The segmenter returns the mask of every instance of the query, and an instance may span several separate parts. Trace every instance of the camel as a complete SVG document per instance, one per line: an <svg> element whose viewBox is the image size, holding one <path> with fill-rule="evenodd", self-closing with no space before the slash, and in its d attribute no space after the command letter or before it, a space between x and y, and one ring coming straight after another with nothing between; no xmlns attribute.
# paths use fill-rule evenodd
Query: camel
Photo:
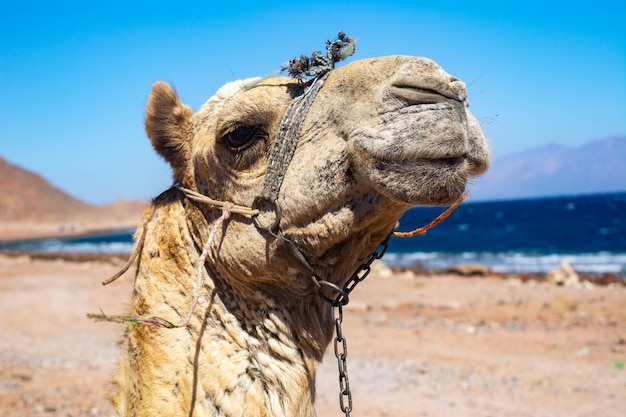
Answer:
<svg viewBox="0 0 626 417"><path fill-rule="evenodd" d="M146 105L145 128L154 149L170 164L176 186L154 199L135 235L139 246L131 310L135 317L159 317L157 324L183 322L189 311L185 326L128 325L112 399L117 415L141 417L170 416L315 416L315 373L333 336L334 320L328 299L335 296L320 297L310 270L332 291L341 287L391 233L405 210L417 205L449 205L463 194L470 177L482 174L488 168L489 152L481 127L468 108L465 84L425 57L387 56L353 61L328 73L301 123L298 143L283 174L275 202L261 201L255 214L237 213L232 207L254 207L262 190L272 144L288 106L312 83L284 76L233 81L220 88L197 112L182 103L173 88L164 82L155 82ZM221 208L191 198L185 189L224 203ZM287 240L307 262L305 266L283 249ZM198 277L200 281L198 303L190 310ZM280 240L273 226L280 215ZM204 246L209 234L213 243Z"/></svg>

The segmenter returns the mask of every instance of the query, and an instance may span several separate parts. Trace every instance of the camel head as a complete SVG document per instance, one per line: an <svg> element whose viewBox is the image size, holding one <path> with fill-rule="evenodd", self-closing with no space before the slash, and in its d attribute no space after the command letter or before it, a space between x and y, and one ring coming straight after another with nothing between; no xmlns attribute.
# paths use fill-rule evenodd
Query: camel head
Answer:
<svg viewBox="0 0 626 417"><path fill-rule="evenodd" d="M320 277L341 285L393 229L401 215L413 205L450 205L464 192L469 178L483 173L488 165L488 148L479 124L469 110L465 84L428 59L408 56L390 56L381 58L358 60L334 70L329 74L313 102L303 123L297 148L287 168L277 201L282 211L280 228L297 246ZM269 154L283 114L292 100L302 93L306 85L292 78L274 77L260 80L235 81L225 85L195 113L181 102L172 88L161 81L154 85L147 104L146 131L156 151L171 165L175 182L212 198L250 207L261 192ZM293 303L314 291L310 279L279 252L273 239L259 230L250 218L234 215L221 231L218 242L209 254L210 271L224 279L243 297L259 295ZM189 222L209 223L221 214L217 209L190 203L196 212ZM200 233L204 229L191 225Z"/></svg>

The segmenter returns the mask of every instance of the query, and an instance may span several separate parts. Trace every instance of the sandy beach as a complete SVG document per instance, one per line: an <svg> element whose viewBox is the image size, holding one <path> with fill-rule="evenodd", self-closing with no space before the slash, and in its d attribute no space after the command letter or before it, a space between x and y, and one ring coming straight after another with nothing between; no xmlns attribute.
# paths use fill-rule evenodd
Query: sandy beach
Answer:
<svg viewBox="0 0 626 417"><path fill-rule="evenodd" d="M353 416L509 416L514 417L563 416L624 416L626 407L626 287L618 284L572 288L502 276L469 278L443 274L431 275L392 271L380 262L370 277L356 289L344 313L344 330L349 346L348 368L354 400ZM123 325L92 322L85 317L90 311L122 312L131 298L132 272L105 288L100 282L120 269L125 259L112 257L77 261L36 259L26 255L16 257L0 256L0 416L106 416L112 411L107 401L110 374L114 371ZM318 416L340 416L336 363L331 348L318 375Z"/></svg>

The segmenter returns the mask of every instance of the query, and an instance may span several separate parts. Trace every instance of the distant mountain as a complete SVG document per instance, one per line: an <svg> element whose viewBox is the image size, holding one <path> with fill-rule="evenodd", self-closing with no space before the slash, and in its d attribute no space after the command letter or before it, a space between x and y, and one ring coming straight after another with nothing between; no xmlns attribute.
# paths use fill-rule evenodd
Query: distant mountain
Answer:
<svg viewBox="0 0 626 417"><path fill-rule="evenodd" d="M52 185L41 176L12 164L0 157L0 220L5 221L49 221L70 220L78 215L82 216L92 214L96 208L73 197Z"/></svg>
<svg viewBox="0 0 626 417"><path fill-rule="evenodd" d="M626 137L618 136L592 141L577 148L552 144L501 157L493 161L489 171L470 186L472 200L488 200L573 195L626 191Z"/></svg>
<svg viewBox="0 0 626 417"><path fill-rule="evenodd" d="M103 213L107 213L112 216L118 218L128 218L135 217L139 218L138 215L143 212L149 202L142 200L137 200L119 199L115 201L106 205L100 207L99 212Z"/></svg>
<svg viewBox="0 0 626 417"><path fill-rule="evenodd" d="M94 206L75 198L51 184L40 175L10 163L0 156L0 222L57 222L86 220L105 217L109 219L125 218L132 215L138 218L142 208L146 206L146 202L122 200L102 207Z"/></svg>

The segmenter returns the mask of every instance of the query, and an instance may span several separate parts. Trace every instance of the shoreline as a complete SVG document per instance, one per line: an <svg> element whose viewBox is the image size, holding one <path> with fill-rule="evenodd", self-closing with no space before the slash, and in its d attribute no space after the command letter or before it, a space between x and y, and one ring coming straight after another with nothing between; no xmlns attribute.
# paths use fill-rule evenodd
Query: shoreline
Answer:
<svg viewBox="0 0 626 417"><path fill-rule="evenodd" d="M117 262L121 260L125 262L130 258L130 253L106 253L84 252L55 252L33 251L0 251L0 257L14 258L28 258L31 260L64 261L77 263L98 261L99 262Z"/></svg>
<svg viewBox="0 0 626 417"><path fill-rule="evenodd" d="M82 230L74 232L38 235L31 235L23 237L18 236L9 238L4 238L0 239L0 245L4 244L25 243L39 240L54 239L65 240L69 239L105 236L135 230L137 226L133 225L134 226L120 227L107 227Z"/></svg>

